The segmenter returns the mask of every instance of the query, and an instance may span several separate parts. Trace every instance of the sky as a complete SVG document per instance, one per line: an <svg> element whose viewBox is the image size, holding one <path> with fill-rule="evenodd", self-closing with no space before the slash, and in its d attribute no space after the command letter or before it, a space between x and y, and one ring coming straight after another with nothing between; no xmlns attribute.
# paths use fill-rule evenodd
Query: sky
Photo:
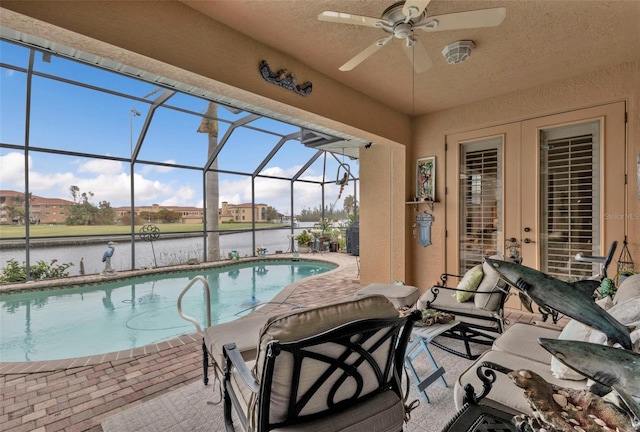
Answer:
<svg viewBox="0 0 640 432"><path fill-rule="evenodd" d="M39 52L35 54L30 101L30 117L27 123L27 74L18 70L0 67L0 142L5 145L23 146L28 136L29 147L128 159L132 149L141 143L138 160L165 164L135 163L134 174L136 206L156 204L167 206L203 206L201 170L180 168L175 165L202 168L208 159L208 133L197 132L203 118L193 113L206 113L209 102L194 96L178 93L168 99L167 104L173 106L151 110L151 102L166 90L157 85L54 56L47 62ZM81 192L93 192L92 204L107 200L113 207L130 206L131 167L128 161L41 152L29 151L27 161L31 193L42 197L72 199L69 190L72 185L78 186ZM220 174L220 200L235 204L251 202L251 178L236 173L252 173L282 138L262 129L284 136L299 131L299 127L264 118L247 123L248 128L235 128L218 156L218 167L230 173ZM288 178L296 174L316 151L289 139L262 170L262 174ZM23 149L2 147L0 151L0 189L24 191L25 162ZM255 184L256 202L268 204L284 214L290 214L290 181L257 178ZM334 181L348 169L357 177L358 162L339 155L337 160L331 156L326 159L320 157L300 178L321 181L326 171L325 181ZM321 186L297 181L294 186L294 213L321 206ZM29 61L29 49L0 40L0 62L26 69ZM355 193L351 181L338 200L339 188L335 183L325 186L325 205L341 209L344 197ZM217 115L225 121L218 122L218 139L222 140L230 129L230 122L244 118L248 112L234 113L221 106ZM53 80L37 73L59 76L97 88L87 88ZM141 136L145 122L149 125L146 134Z"/></svg>

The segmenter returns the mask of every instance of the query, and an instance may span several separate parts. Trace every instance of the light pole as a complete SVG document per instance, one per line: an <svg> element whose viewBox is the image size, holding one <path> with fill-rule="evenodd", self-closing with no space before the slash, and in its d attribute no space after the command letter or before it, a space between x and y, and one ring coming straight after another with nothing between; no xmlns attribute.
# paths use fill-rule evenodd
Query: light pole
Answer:
<svg viewBox="0 0 640 432"><path fill-rule="evenodd" d="M133 145L133 133L132 128L133 120L133 116L139 116L142 114L132 107L130 110L130 197L131 205L130 209L131 227L131 260L132 264L131 268L135 269L135 210L134 187L134 168Z"/></svg>
<svg viewBox="0 0 640 432"><path fill-rule="evenodd" d="M133 133L132 128L133 120L133 116L139 116L142 114L135 109L136 108L131 108L130 111L130 156L132 160L133 158L132 146L133 138Z"/></svg>

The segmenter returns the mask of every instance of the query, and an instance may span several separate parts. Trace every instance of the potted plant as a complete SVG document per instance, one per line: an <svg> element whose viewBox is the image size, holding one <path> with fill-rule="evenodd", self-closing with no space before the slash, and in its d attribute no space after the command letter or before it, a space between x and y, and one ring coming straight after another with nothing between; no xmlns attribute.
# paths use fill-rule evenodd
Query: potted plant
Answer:
<svg viewBox="0 0 640 432"><path fill-rule="evenodd" d="M635 274L636 273L634 269L625 268L627 269L622 269L617 273L618 283L618 284L625 280L628 277Z"/></svg>
<svg viewBox="0 0 640 432"><path fill-rule="evenodd" d="M330 251L333 252L338 252L340 249L340 241L342 238L342 232L341 230L336 228L337 229L332 229L330 233Z"/></svg>
<svg viewBox="0 0 640 432"><path fill-rule="evenodd" d="M314 237L308 232L304 229L300 234L295 237L296 242L297 240L299 251L303 253L303 248L307 249L304 251L309 252L311 243L314 241Z"/></svg>

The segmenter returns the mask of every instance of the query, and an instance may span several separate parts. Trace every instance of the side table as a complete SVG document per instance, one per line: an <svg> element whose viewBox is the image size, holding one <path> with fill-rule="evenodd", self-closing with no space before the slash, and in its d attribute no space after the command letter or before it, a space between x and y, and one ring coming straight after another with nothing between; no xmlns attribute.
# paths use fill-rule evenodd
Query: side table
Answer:
<svg viewBox="0 0 640 432"><path fill-rule="evenodd" d="M405 358L405 364L409 370L420 394L428 404L429 400L426 392L426 388L438 379L444 387L448 387L444 377L445 370L442 366L438 366L428 348L428 346L434 338L451 329L457 326L460 322L455 320L445 324L435 324L430 326L420 327L413 326L412 335L416 339L407 347ZM419 377L414 367L413 362L420 353L424 353L432 367L433 371L428 376L423 379Z"/></svg>

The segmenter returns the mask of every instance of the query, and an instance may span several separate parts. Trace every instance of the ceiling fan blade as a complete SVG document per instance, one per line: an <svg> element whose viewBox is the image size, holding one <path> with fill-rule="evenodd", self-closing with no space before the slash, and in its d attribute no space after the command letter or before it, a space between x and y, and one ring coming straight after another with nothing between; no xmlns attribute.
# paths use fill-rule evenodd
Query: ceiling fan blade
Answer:
<svg viewBox="0 0 640 432"><path fill-rule="evenodd" d="M420 39L414 37L412 40L413 45L409 46L406 44L402 44L405 53L414 67L414 71L419 74L425 71L433 66L433 63Z"/></svg>
<svg viewBox="0 0 640 432"><path fill-rule="evenodd" d="M431 0L406 0L403 6L403 14L409 19L421 15Z"/></svg>
<svg viewBox="0 0 640 432"><path fill-rule="evenodd" d="M358 65L363 61L385 45L394 37L391 35L375 42L371 45L366 48L346 63L339 68L340 71L350 71Z"/></svg>
<svg viewBox="0 0 640 432"><path fill-rule="evenodd" d="M378 18L356 15L341 12L329 11L325 11L318 15L318 20L328 22L332 22L346 24L351 24L372 27L379 27L378 23L382 22L388 25L392 24L385 20Z"/></svg>
<svg viewBox="0 0 640 432"><path fill-rule="evenodd" d="M440 31L462 29L488 27L498 26L502 23L506 16L506 8L501 7L499 8L494 8L461 12L429 17L424 27L418 27L426 31ZM429 27L428 22L437 21L438 25L434 27Z"/></svg>

